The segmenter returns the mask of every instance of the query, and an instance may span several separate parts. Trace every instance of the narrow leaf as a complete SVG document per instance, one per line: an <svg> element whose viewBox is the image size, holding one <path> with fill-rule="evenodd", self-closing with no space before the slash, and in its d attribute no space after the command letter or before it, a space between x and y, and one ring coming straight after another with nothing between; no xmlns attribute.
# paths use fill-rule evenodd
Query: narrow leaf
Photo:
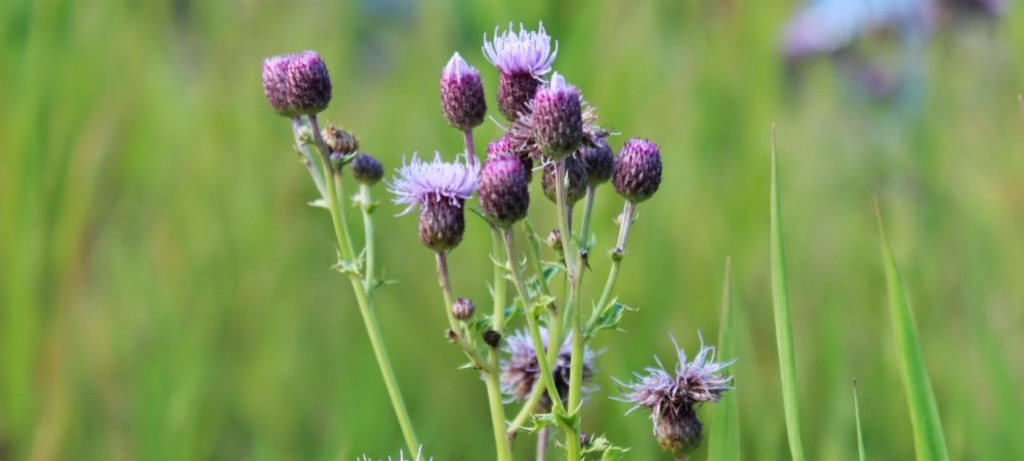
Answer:
<svg viewBox="0 0 1024 461"><path fill-rule="evenodd" d="M770 211L771 269L773 305L783 401L789 445L793 461L804 461L805 457L800 433L799 414L794 343L788 293L785 255L782 236L781 207L779 191L775 130L773 124L772 131L772 158L770 201Z"/></svg>
<svg viewBox="0 0 1024 461"><path fill-rule="evenodd" d="M886 236L880 210L876 200L876 213L880 232L885 274L888 290L888 302L894 328L904 387L907 394L917 461L945 461L949 459L939 414L928 375L923 353L918 340L913 314L904 290L889 243Z"/></svg>
<svg viewBox="0 0 1024 461"><path fill-rule="evenodd" d="M740 459L740 446L738 405L736 392L725 394L720 403L716 405L710 424L710 437L708 459L712 461L727 461ZM736 356L735 337L735 315L731 292L731 262L727 258L724 279L721 309L720 331L718 343L718 356L723 360L730 360Z"/></svg>
<svg viewBox="0 0 1024 461"><path fill-rule="evenodd" d="M866 461L866 457L864 445L862 427L859 409L859 405L857 391L857 383L855 378L853 381L853 394L855 410L855 417L857 434L859 461Z"/></svg>

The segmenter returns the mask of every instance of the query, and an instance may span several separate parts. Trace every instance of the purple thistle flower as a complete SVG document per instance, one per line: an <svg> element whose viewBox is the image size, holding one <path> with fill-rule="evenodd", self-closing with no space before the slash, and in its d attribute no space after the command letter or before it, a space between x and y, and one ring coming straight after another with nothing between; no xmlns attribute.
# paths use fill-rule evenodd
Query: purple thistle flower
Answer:
<svg viewBox="0 0 1024 461"><path fill-rule="evenodd" d="M498 98L500 112L510 121L514 121L528 110L528 103L532 100L537 89L542 83L541 76L549 72L557 53L557 41L553 51L551 45L551 37L547 35L541 22L538 32L526 31L522 25L518 34L513 32L511 22L507 31L500 35L496 27L493 41L488 41L485 33L483 51L488 60L500 71Z"/></svg>
<svg viewBox="0 0 1024 461"><path fill-rule="evenodd" d="M508 359L501 362L501 374L500 379L501 391L515 401L527 401L535 386L540 385L540 369L536 351L534 347L532 338L528 331L523 330L516 333L507 340L505 349L509 355ZM571 337L567 337L560 347L552 372L554 376L555 384L561 399L564 403L568 395L571 356ZM593 374L595 352L587 346L584 350L583 365L583 378L584 384L588 383ZM541 398L538 405L543 412L551 409L552 400L546 392ZM541 327L540 333L545 352L549 344L548 331Z"/></svg>
<svg viewBox="0 0 1024 461"><path fill-rule="evenodd" d="M306 51L299 53L275 56L263 60L262 77L265 96L273 109L281 115L294 118L303 115L315 115L327 107L331 99L332 87L326 66L318 53L314 51Z"/></svg>
<svg viewBox="0 0 1024 461"><path fill-rule="evenodd" d="M531 119L533 128L533 138L542 152L553 160L558 160L570 154L580 146L584 135L584 125L582 105L582 99L579 91L575 86L568 84L562 76L556 72L552 77L550 84L539 89L532 103Z"/></svg>
<svg viewBox="0 0 1024 461"><path fill-rule="evenodd" d="M586 168L587 176L589 185L595 187L610 180L614 167L614 158L612 149L604 137L593 137L592 144L585 142L580 147L576 155L582 161Z"/></svg>
<svg viewBox="0 0 1024 461"><path fill-rule="evenodd" d="M483 87L479 71L471 66L456 52L443 69L440 82L440 88L442 111L446 119L451 126L464 131L471 130L482 123L487 109Z"/></svg>
<svg viewBox="0 0 1024 461"><path fill-rule="evenodd" d="M478 194L482 211L497 228L505 229L526 217L529 204L529 182L526 171L519 159L513 154L489 156L481 174Z"/></svg>
<svg viewBox="0 0 1024 461"><path fill-rule="evenodd" d="M467 156L463 155L463 163L456 162L450 163L443 162L438 152L431 163L423 162L414 154L410 163L404 164L398 171L398 175L388 186L388 190L396 195L393 203L409 205L400 215L406 214L418 206L420 207L419 236L424 245L438 252L448 251L456 247L461 241L465 229L464 202L472 196L477 187L480 169L477 163L470 163Z"/></svg>
<svg viewBox="0 0 1024 461"><path fill-rule="evenodd" d="M662 176L662 164L658 144L645 139L633 138L626 141L616 159L612 179L613 186L619 195L635 203L640 203L650 198L659 189Z"/></svg>
<svg viewBox="0 0 1024 461"><path fill-rule="evenodd" d="M519 144L511 134L507 133L495 141L488 143L487 148L487 160L500 156L507 155L517 157L526 172L527 182L532 181L533 166L532 147Z"/></svg>
<svg viewBox="0 0 1024 461"><path fill-rule="evenodd" d="M682 457L698 447L702 439L702 425L696 415L695 406L707 402L718 402L724 392L731 389L732 378L721 374L722 369L734 363L736 359L726 362L715 362L715 347L705 347L701 337L701 349L689 363L686 354L676 343L678 362L674 374L670 374L655 356L658 367L646 367L646 374L634 373L638 381L630 383L617 382L627 390L619 400L635 405L626 414L642 407L650 408L654 427L654 434L660 445L677 457Z"/></svg>
<svg viewBox="0 0 1024 461"><path fill-rule="evenodd" d="M351 169L353 177L359 182L366 185L371 186L375 185L383 176L383 166L379 160L372 156L366 153L357 153L351 162Z"/></svg>

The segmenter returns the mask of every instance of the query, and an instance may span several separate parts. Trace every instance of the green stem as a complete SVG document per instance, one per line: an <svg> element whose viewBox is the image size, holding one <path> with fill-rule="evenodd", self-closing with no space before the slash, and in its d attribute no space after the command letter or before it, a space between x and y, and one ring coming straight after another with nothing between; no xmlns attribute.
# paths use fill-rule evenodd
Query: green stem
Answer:
<svg viewBox="0 0 1024 461"><path fill-rule="evenodd" d="M370 192L370 186L364 184L360 184L360 191L359 200L363 218L365 245L365 250L364 289L369 299L373 300L375 290L377 285L376 272L375 243L375 235L372 214L374 210L374 206Z"/></svg>
<svg viewBox="0 0 1024 461"><path fill-rule="evenodd" d="M323 177L316 167L316 164L305 142L301 137L302 122L300 117L295 117L292 119L293 129L293 135L297 151L303 159L303 163L310 175L314 183L322 198L326 199L327 192Z"/></svg>
<svg viewBox="0 0 1024 461"><path fill-rule="evenodd" d="M593 207L596 195L596 187L591 185L587 189L585 200L584 210L583 212L579 238L582 243L582 247L589 252L590 238L589 234L592 217Z"/></svg>
<svg viewBox="0 0 1024 461"><path fill-rule="evenodd" d="M507 257L508 265L512 268L513 280L520 297L523 301L526 311L525 315L535 351L544 351L548 350L543 343L536 317L533 312L532 301L522 276L521 268L515 258L514 240L511 228L504 228L502 232ZM548 360L537 360L541 370L541 381L547 392L557 413L564 413L564 408L554 381L551 364ZM548 342L551 350L557 350L555 338L551 337L549 330Z"/></svg>
<svg viewBox="0 0 1024 461"><path fill-rule="evenodd" d="M478 164L479 160L478 160L475 152L475 148L472 129L463 131L464 141L466 148L466 154L468 158L468 161L471 166Z"/></svg>
<svg viewBox="0 0 1024 461"><path fill-rule="evenodd" d="M446 254L443 252L437 252L436 257L439 282L444 299L444 310L449 321L450 327L448 336L450 340L456 343L470 360L475 368L486 374L493 374L495 370L489 363L483 360L472 345L467 341L465 333L459 322L454 316L452 309L454 298L451 287Z"/></svg>
<svg viewBox="0 0 1024 461"><path fill-rule="evenodd" d="M565 182L566 176L565 160L561 159L555 162L556 182L556 204L567 275L570 289L565 308L565 314L571 321L573 343L570 364L570 383L568 407L570 412L569 417L576 422L569 427L563 427L566 437L567 461L579 461L581 457L580 442L580 422L576 418L581 396L583 352L580 327L580 316L576 300L579 295L578 290L580 276L573 257L569 221L567 214ZM561 337L553 337L549 332L549 342L554 350L561 342ZM561 405L561 398L555 397L550 400ZM548 395L559 396L556 390ZM540 362L550 369L546 360ZM553 381L549 389L554 389ZM533 316L527 315L528 320Z"/></svg>
<svg viewBox="0 0 1024 461"><path fill-rule="evenodd" d="M623 211L619 218L620 224L620 228L617 242L612 252L612 262L607 279L600 298L588 322L586 331L590 331L600 311L611 299L611 294L615 286L620 269L621 263L625 253L625 247L629 232L633 222L633 217L636 205L631 201L626 201L624 207Z"/></svg>
<svg viewBox="0 0 1024 461"><path fill-rule="evenodd" d="M550 291L544 274L541 255L540 242L530 221L527 217L523 222L523 226L531 249L532 255L531 259L534 265L534 269L537 275L538 282L541 292L545 295L550 296Z"/></svg>
<svg viewBox="0 0 1024 461"><path fill-rule="evenodd" d="M505 415L500 386L497 375L499 356L499 351L497 347L491 347L488 356L489 365L496 372L485 375L485 381L487 388L492 424L499 461L512 461L511 441L507 436L505 425ZM492 329L500 335L504 328L504 322L506 291L506 281L502 268L495 264L494 269L493 308ZM502 249L501 237L496 229L492 229L492 248L494 261L501 261Z"/></svg>

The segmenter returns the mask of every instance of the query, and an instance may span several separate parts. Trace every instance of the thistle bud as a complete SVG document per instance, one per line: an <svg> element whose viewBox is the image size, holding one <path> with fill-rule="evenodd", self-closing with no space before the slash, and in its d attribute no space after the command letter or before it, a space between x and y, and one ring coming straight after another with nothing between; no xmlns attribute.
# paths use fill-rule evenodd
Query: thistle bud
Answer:
<svg viewBox="0 0 1024 461"><path fill-rule="evenodd" d="M659 149L655 143L645 139L634 138L627 141L616 158L612 181L614 188L621 196L635 203L640 203L650 198L659 189L662 173L662 167Z"/></svg>
<svg viewBox="0 0 1024 461"><path fill-rule="evenodd" d="M556 72L552 77L550 85L541 87L534 98L532 114L533 135L540 150L553 160L558 160L567 156L578 148L582 140L584 132L580 92L573 86L567 83L563 77Z"/></svg>
<svg viewBox="0 0 1024 461"><path fill-rule="evenodd" d="M320 131L325 143L332 152L338 152L344 155L354 154L359 148L358 139L350 132L336 126L329 124Z"/></svg>
<svg viewBox="0 0 1024 461"><path fill-rule="evenodd" d="M364 153L359 153L352 159L351 169L353 176L357 181L368 186L372 186L378 182L382 177L384 172L382 163L371 155Z"/></svg>
<svg viewBox="0 0 1024 461"><path fill-rule="evenodd" d="M585 143L578 150L578 156L585 166L589 185L596 186L606 182L611 178L614 167L614 159L612 149L604 138L600 137L595 137L592 146Z"/></svg>
<svg viewBox="0 0 1024 461"><path fill-rule="evenodd" d="M479 71L471 66L456 52L449 61L441 73L440 88L442 111L449 124L458 129L465 131L471 130L482 123L487 110L483 87Z"/></svg>
<svg viewBox="0 0 1024 461"><path fill-rule="evenodd" d="M525 170L518 159L513 155L499 155L488 158L481 174L477 191L483 212L497 228L507 228L516 222L526 217L529 203L528 181Z"/></svg>
<svg viewBox="0 0 1024 461"><path fill-rule="evenodd" d="M564 159L565 168L564 169L568 178L568 182L565 187L566 199L565 206L571 206L585 196L588 183L588 178L586 169L581 161L575 156L569 156ZM556 182L565 179L556 177L555 162L550 162L545 166L542 181L542 188L546 197L554 203L557 203L557 195Z"/></svg>
<svg viewBox="0 0 1024 461"><path fill-rule="evenodd" d="M702 440L702 426L692 405L685 405L681 408L675 409L667 409L658 420L654 430L656 439L661 447L677 458L683 458L698 448Z"/></svg>
<svg viewBox="0 0 1024 461"><path fill-rule="evenodd" d="M548 246L558 253L561 253L563 248L561 238L561 233L559 229L553 229L547 236L545 241Z"/></svg>
<svg viewBox="0 0 1024 461"><path fill-rule="evenodd" d="M527 182L532 181L533 158L530 154L530 149L526 146L518 147L516 142L513 136L506 134L497 140L489 143L487 147L487 156L488 160L496 156L507 155L516 157L522 166L526 174Z"/></svg>
<svg viewBox="0 0 1024 461"><path fill-rule="evenodd" d="M470 319L473 315L475 311L475 304L467 298L458 298L452 307L452 315L458 320L464 321Z"/></svg>
<svg viewBox="0 0 1024 461"><path fill-rule="evenodd" d="M306 51L294 54L276 56L263 60L262 77L265 96L273 109L281 115L294 118L303 115L314 115L325 109L330 102L332 89L328 71L319 54L313 51Z"/></svg>

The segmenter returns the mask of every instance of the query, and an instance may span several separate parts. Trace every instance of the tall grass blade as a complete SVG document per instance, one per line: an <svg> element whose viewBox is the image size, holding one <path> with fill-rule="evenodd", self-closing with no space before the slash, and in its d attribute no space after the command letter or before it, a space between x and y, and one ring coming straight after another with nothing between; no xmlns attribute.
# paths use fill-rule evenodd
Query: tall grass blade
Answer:
<svg viewBox="0 0 1024 461"><path fill-rule="evenodd" d="M895 332L903 380L909 407L913 431L916 459L922 461L945 461L949 459L939 414L928 375L922 351L918 339L912 312L904 291L884 228L880 208L876 200L876 213L880 233L885 272L888 289L888 302Z"/></svg>
<svg viewBox="0 0 1024 461"><path fill-rule="evenodd" d="M740 459L740 437L737 395L735 392L724 395L722 400L717 406L710 423L710 438L708 456L707 460L716 461L727 461ZM727 259L725 270L721 308L720 332L717 349L718 360L730 360L736 356L735 321L735 313L731 293L731 260Z"/></svg>
<svg viewBox="0 0 1024 461"><path fill-rule="evenodd" d="M855 411L855 417L857 434L859 461L866 461L866 458L864 445L862 428L859 408L859 404L857 392L857 384L855 378L853 381L853 395Z"/></svg>
<svg viewBox="0 0 1024 461"><path fill-rule="evenodd" d="M778 188L777 154L774 123L772 129L772 157L770 200L770 211L771 269L773 304L782 391L786 425L791 454L794 461L804 461L805 457L800 433L799 414L799 405L796 378L795 352L787 284L787 277L784 247L782 237L781 206Z"/></svg>

